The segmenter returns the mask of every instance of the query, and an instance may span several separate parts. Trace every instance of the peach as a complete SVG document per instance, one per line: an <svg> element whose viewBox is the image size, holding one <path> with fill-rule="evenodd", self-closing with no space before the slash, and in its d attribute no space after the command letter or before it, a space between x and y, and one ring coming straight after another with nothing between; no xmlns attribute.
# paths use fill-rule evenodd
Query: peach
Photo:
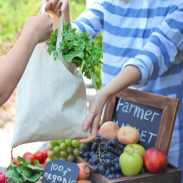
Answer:
<svg viewBox="0 0 183 183"><path fill-rule="evenodd" d="M143 158L144 165L149 172L152 173L157 174L163 172L167 165L168 161L167 162L167 157L163 151L157 148L153 147L154 148L150 148L144 153Z"/></svg>
<svg viewBox="0 0 183 183"><path fill-rule="evenodd" d="M130 126L124 126L120 128L118 132L118 141L122 143L123 144L127 145L128 144L135 144L139 141L140 135L139 131L136 129Z"/></svg>
<svg viewBox="0 0 183 183"><path fill-rule="evenodd" d="M107 122L106 122L103 124L102 125L100 128L98 133L100 137L102 137L106 140L117 139L117 135L119 130L119 126L115 123L113 121L109 121Z"/></svg>

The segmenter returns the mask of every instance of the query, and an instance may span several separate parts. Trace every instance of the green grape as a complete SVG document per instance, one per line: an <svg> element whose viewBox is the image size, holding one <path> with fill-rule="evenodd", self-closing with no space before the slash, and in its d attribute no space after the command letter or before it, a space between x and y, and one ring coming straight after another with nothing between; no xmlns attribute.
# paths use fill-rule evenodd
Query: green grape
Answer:
<svg viewBox="0 0 183 183"><path fill-rule="evenodd" d="M57 140L53 140L55 141L50 141L49 144L53 144L51 145L55 146L59 145Z"/></svg>
<svg viewBox="0 0 183 183"><path fill-rule="evenodd" d="M47 163L53 159L47 158L46 160L46 164Z"/></svg>
<svg viewBox="0 0 183 183"><path fill-rule="evenodd" d="M61 150L59 146L55 146L53 151L55 155L56 154L59 154Z"/></svg>
<svg viewBox="0 0 183 183"><path fill-rule="evenodd" d="M74 146L67 146L67 151L68 153L72 153L74 148L72 147Z"/></svg>
<svg viewBox="0 0 183 183"><path fill-rule="evenodd" d="M60 153L60 157L65 158L67 158L68 154L67 151L61 151Z"/></svg>
<svg viewBox="0 0 183 183"><path fill-rule="evenodd" d="M69 140L65 140L66 145L71 146L72 144L72 140L74 139L67 139Z"/></svg>
<svg viewBox="0 0 183 183"><path fill-rule="evenodd" d="M73 153L74 155L79 156L80 155L79 151L80 153L80 149L78 148L74 148Z"/></svg>
<svg viewBox="0 0 183 183"><path fill-rule="evenodd" d="M48 157L51 159L54 159L55 157L55 155L53 151L49 151L48 153Z"/></svg>
<svg viewBox="0 0 183 183"><path fill-rule="evenodd" d="M65 143L61 143L60 145L60 149L63 151L65 151L67 149L67 145Z"/></svg>
<svg viewBox="0 0 183 183"><path fill-rule="evenodd" d="M80 142L76 140L74 140L73 139L72 144L74 147L78 147L80 144Z"/></svg>
<svg viewBox="0 0 183 183"><path fill-rule="evenodd" d="M60 159L60 154L58 154L56 155L55 156L56 159Z"/></svg>
<svg viewBox="0 0 183 183"><path fill-rule="evenodd" d="M65 143L65 140L58 140L58 142L59 144L64 143Z"/></svg>
<svg viewBox="0 0 183 183"><path fill-rule="evenodd" d="M75 159L75 155L73 153L69 153L68 158L67 156L67 161L73 162Z"/></svg>
<svg viewBox="0 0 183 183"><path fill-rule="evenodd" d="M67 158L63 158L61 157L58 159L62 160L67 161Z"/></svg>
<svg viewBox="0 0 183 183"><path fill-rule="evenodd" d="M54 147L53 145L49 143L48 145L48 149L51 151L53 151Z"/></svg>
<svg viewBox="0 0 183 183"><path fill-rule="evenodd" d="M85 143L80 143L79 148L81 150L83 150L83 145L85 145Z"/></svg>

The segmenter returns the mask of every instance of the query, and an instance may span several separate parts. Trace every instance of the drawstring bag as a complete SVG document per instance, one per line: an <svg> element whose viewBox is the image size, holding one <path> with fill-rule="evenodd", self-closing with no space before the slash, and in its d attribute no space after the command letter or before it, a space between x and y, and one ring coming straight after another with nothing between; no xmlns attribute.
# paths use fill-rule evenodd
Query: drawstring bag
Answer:
<svg viewBox="0 0 183 183"><path fill-rule="evenodd" d="M86 137L90 135L90 128L86 131L82 130L82 125L87 115L86 98L86 88L82 76L78 75L78 71L75 64L67 62L63 60L62 53L58 53L61 60L54 60L54 57L47 52L48 46L46 42L36 45L31 57L24 73L18 85L16 100L16 125L11 146L13 148L22 144L39 141L62 140L80 137ZM57 50L60 42L62 42L63 19L65 18L61 15L57 41ZM43 4L42 12L45 12L45 7Z"/></svg>

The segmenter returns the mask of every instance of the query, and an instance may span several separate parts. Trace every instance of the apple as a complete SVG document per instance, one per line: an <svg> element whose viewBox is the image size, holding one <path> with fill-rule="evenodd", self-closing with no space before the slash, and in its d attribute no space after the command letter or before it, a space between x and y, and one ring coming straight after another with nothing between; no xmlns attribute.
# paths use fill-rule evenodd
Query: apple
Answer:
<svg viewBox="0 0 183 183"><path fill-rule="evenodd" d="M119 163L121 168L121 172L126 176L130 176L139 174L139 173L141 170L143 166L143 160L141 155L137 153L133 152L132 153L128 152L123 152L125 153L122 153L119 159Z"/></svg>
<svg viewBox="0 0 183 183"><path fill-rule="evenodd" d="M144 165L149 172L152 173L156 174L159 173L163 172L167 165L168 161L167 162L167 157L163 151L158 148L152 147L154 148L150 148L144 153L143 157L143 161Z"/></svg>
<svg viewBox="0 0 183 183"><path fill-rule="evenodd" d="M143 158L143 156L145 152L145 151L144 147L139 144L130 144L126 145L123 151L124 152L130 152L130 153L134 152L140 154Z"/></svg>

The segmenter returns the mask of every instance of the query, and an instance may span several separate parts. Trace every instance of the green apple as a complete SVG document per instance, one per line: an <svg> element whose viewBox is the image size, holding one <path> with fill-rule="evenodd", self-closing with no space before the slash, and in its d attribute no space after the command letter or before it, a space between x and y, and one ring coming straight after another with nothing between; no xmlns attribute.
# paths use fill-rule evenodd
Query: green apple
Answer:
<svg viewBox="0 0 183 183"><path fill-rule="evenodd" d="M132 152L133 153L127 152L123 152L125 153L122 153L119 159L119 163L121 168L121 172L126 176L130 176L139 174L139 173L141 170L143 166L143 161L142 157L138 153Z"/></svg>
<svg viewBox="0 0 183 183"><path fill-rule="evenodd" d="M140 154L143 158L143 153L144 155L145 151L144 147L138 144L129 144L126 146L125 147L123 151L124 152L130 152L130 153L134 152Z"/></svg>

